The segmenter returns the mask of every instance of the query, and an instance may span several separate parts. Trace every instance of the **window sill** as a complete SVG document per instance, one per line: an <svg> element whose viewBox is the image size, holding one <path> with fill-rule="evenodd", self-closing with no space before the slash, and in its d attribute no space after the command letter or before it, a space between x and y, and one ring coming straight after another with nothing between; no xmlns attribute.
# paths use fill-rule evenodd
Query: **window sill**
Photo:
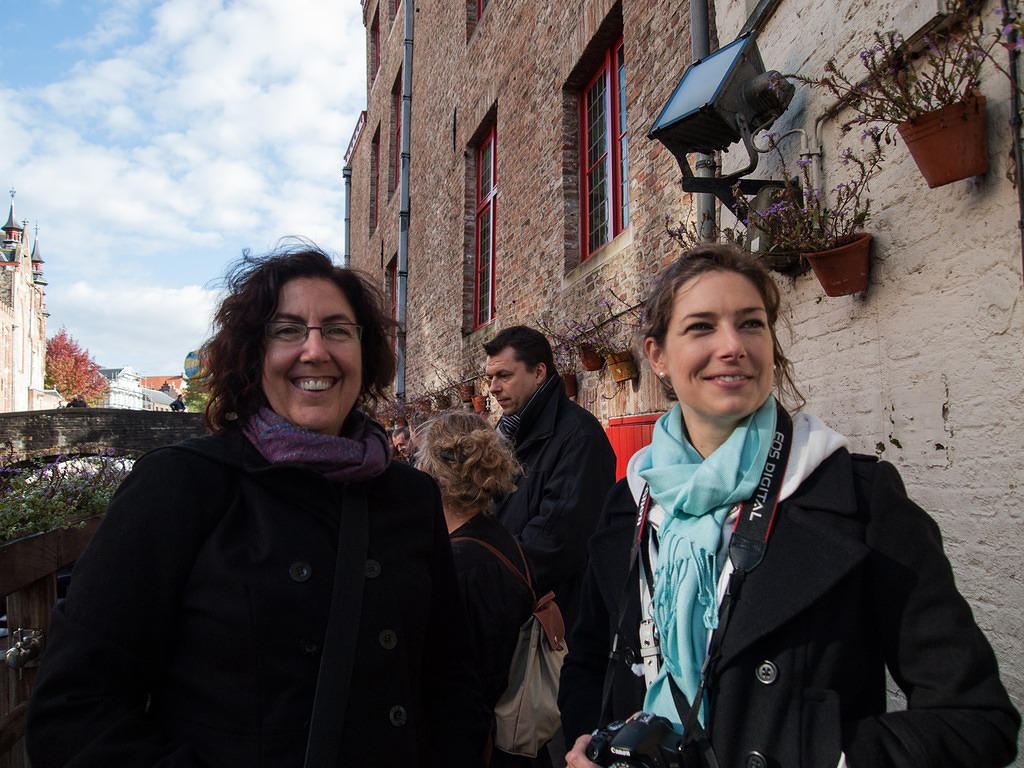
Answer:
<svg viewBox="0 0 1024 768"><path fill-rule="evenodd" d="M632 246L632 229L628 226L625 230L603 246L599 250L577 266L567 272L564 278L565 282L569 284L575 283L589 275L617 257Z"/></svg>

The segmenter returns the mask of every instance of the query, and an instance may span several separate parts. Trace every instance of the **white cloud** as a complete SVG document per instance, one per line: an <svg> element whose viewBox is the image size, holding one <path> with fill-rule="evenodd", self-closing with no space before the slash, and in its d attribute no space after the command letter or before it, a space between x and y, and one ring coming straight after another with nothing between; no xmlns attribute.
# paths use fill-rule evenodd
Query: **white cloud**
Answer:
<svg viewBox="0 0 1024 768"><path fill-rule="evenodd" d="M63 308L62 323L102 367L119 367L130 365L138 371L150 375L172 375L181 373L185 355L200 345L209 335L211 316L218 300L218 291L193 285L179 288L166 288L115 281L108 283L77 282L58 292ZM48 336L54 335L60 328L50 323L47 329ZM124 349L133 349L131 359L125 359Z"/></svg>
<svg viewBox="0 0 1024 768"><path fill-rule="evenodd" d="M37 89L0 89L6 116L0 123L0 182L17 186L16 214L39 224L53 334L63 325L106 366L130 365L144 372L165 373L179 369L184 354L204 338L210 313L210 292L197 287L216 279L245 246L258 252L274 246L282 235L305 235L334 253L343 247L342 157L365 100L364 35L359 4L334 0L104 0L102 18L67 46L86 53L66 78ZM16 72L3 81L17 85ZM182 345L164 354L163 345Z"/></svg>

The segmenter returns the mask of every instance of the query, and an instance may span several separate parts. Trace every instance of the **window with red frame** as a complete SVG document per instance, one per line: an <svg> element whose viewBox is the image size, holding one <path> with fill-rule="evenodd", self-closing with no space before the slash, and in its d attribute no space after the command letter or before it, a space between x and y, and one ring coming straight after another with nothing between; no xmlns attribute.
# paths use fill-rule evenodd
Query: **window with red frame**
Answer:
<svg viewBox="0 0 1024 768"><path fill-rule="evenodd" d="M402 103L401 99L402 81L401 69L394 85L392 95L392 102L394 133L393 155L394 161L393 175L391 180L392 184L392 191L397 190L400 185L401 163L401 139Z"/></svg>
<svg viewBox="0 0 1024 768"><path fill-rule="evenodd" d="M495 280L494 271L496 247L496 220L495 201L497 189L496 176L496 130L492 127L479 146L476 153L476 168L477 192L476 199L474 307L474 327L479 327L493 320L495 307L494 292Z"/></svg>
<svg viewBox="0 0 1024 768"><path fill-rule="evenodd" d="M372 76L374 77L379 70L380 60L380 35L379 14L375 12L371 25L370 32L372 49L371 53L372 59Z"/></svg>
<svg viewBox="0 0 1024 768"><path fill-rule="evenodd" d="M587 258L624 230L629 225L628 164L628 142L625 108L625 65L622 39L606 51L597 72L582 92L580 100L582 259Z"/></svg>
<svg viewBox="0 0 1024 768"><path fill-rule="evenodd" d="M380 175L379 171L380 161L380 130L379 126L371 142L370 195L370 229L371 233L376 229L378 222L379 200L379 181Z"/></svg>
<svg viewBox="0 0 1024 768"><path fill-rule="evenodd" d="M488 4L488 0L477 0L477 18L479 19L482 15Z"/></svg>
<svg viewBox="0 0 1024 768"><path fill-rule="evenodd" d="M388 262L385 273L386 290L391 319L396 320L398 315L397 298L397 254ZM394 348L396 341L396 330L393 328L390 335L390 340Z"/></svg>

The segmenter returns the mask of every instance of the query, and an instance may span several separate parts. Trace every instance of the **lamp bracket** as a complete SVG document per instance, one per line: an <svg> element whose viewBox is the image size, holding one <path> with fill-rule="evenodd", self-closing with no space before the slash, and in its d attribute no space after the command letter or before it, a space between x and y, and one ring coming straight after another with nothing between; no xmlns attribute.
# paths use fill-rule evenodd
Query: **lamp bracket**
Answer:
<svg viewBox="0 0 1024 768"><path fill-rule="evenodd" d="M684 191L694 193L709 193L714 195L735 215L740 218L737 201L733 191L734 187L738 187L742 195L749 196L756 195L760 190L769 187L785 187L785 181L768 179L747 179L741 178L756 168L758 163L757 150L753 143L753 138L747 122L742 115L736 115L743 143L748 153L748 166L725 176L713 177L695 176L685 155L677 157L683 177L680 184Z"/></svg>

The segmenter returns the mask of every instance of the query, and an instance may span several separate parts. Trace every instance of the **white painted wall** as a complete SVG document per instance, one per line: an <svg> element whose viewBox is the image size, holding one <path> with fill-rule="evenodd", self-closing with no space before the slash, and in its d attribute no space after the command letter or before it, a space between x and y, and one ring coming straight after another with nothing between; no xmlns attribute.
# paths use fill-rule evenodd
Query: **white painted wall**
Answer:
<svg viewBox="0 0 1024 768"><path fill-rule="evenodd" d="M1024 707L1024 317L1017 194L1007 177L1011 160L1009 81L988 69L981 89L988 99L989 174L930 191L902 143L889 148L887 164L871 188L875 218L868 228L875 236L871 283L864 295L826 298L812 274L779 280L789 306L792 334L788 349L808 403L807 408L850 437L858 451L879 454L899 468L911 495L939 521L959 585L996 650L1004 680L1018 709ZM860 65L854 60L876 26L887 27L896 16L928 16L918 4L874 1L819 4L784 0L757 41L767 69L819 75L828 56L848 57L852 74ZM799 85L792 106L773 130L780 133L790 127L808 128L833 99ZM716 17L722 46L734 39L747 18L744 3L719 2ZM832 162L825 162L825 188L843 179L834 166L840 133L835 121L826 124L824 140ZM986 1L983 13L991 26L997 4ZM762 163L756 176L768 176L771 168Z"/></svg>

